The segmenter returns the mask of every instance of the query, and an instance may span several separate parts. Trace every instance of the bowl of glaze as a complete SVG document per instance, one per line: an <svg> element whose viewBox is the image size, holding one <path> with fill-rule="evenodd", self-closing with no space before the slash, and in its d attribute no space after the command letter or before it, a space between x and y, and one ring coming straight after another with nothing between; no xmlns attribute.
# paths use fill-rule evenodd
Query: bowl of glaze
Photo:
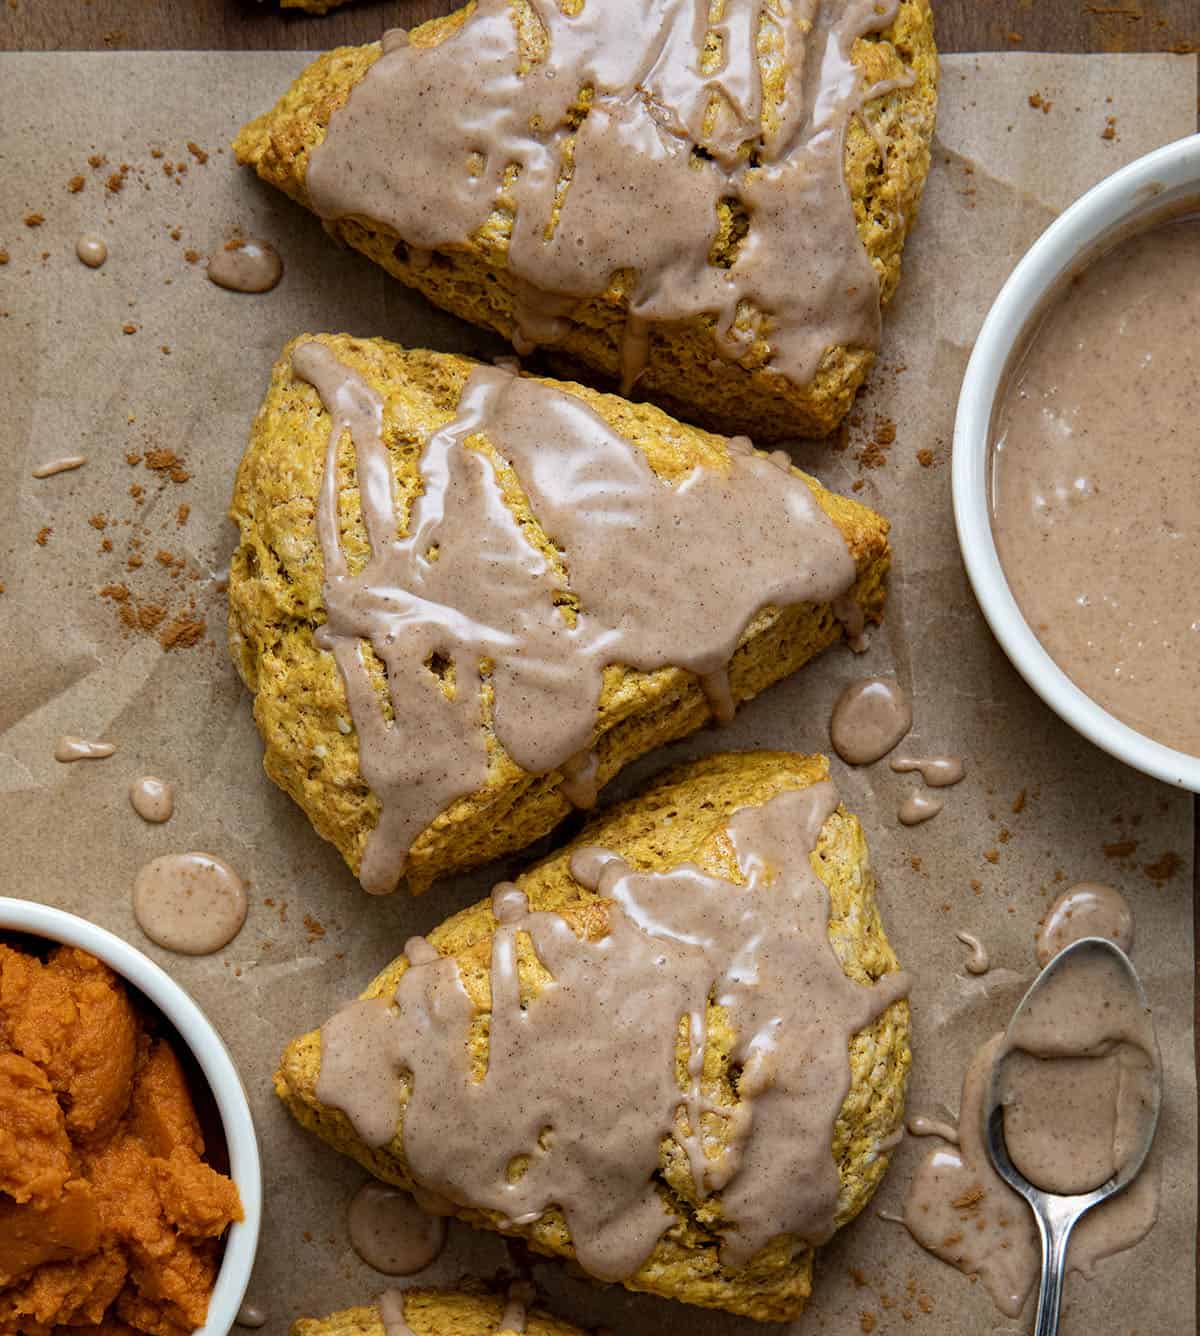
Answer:
<svg viewBox="0 0 1200 1336"><path fill-rule="evenodd" d="M17 934L84 949L104 962L164 1018L182 1046L178 1054L184 1065L205 1134L207 1161L228 1159L228 1166L217 1164L237 1185L245 1219L230 1226L205 1324L194 1336L226 1336L232 1327L249 1283L259 1237L262 1209L262 1177L258 1143L245 1089L220 1035L188 993L147 956L117 936L75 915L39 903L0 896L0 934ZM224 1148L212 1147L213 1132L224 1138ZM199 1087L200 1078L207 1084L207 1092Z"/></svg>
<svg viewBox="0 0 1200 1336"><path fill-rule="evenodd" d="M973 590L989 626L1018 672L1051 709L1088 740L1132 767L1165 781L1200 793L1200 757L1171 748L1124 723L1085 693L1049 654L1027 622L1009 586L993 534L991 509L992 427L1009 380L1039 322L1068 281L1115 243L1193 205L1200 210L1200 135L1194 135L1157 149L1107 177L1072 204L1039 238L1016 266L995 300L980 330L963 380L956 413L952 457L953 506L959 545Z"/></svg>

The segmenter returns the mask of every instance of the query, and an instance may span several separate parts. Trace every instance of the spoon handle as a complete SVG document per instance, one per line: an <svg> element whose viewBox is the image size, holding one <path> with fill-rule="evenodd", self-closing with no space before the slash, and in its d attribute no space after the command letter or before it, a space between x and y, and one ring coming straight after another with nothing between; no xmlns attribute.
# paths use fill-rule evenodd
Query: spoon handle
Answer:
<svg viewBox="0 0 1200 1336"><path fill-rule="evenodd" d="M1069 1237L1077 1216L1074 1212L1060 1215L1052 1211L1035 1210L1041 1243L1042 1265L1038 1306L1034 1336L1058 1336L1060 1311L1066 1267L1066 1256Z"/></svg>

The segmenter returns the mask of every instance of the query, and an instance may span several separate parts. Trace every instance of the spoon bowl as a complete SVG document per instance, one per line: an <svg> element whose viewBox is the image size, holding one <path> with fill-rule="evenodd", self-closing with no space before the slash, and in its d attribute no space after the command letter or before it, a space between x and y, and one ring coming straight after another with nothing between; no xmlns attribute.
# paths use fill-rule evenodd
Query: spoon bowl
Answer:
<svg viewBox="0 0 1200 1336"><path fill-rule="evenodd" d="M1041 1244L1042 1268L1035 1336L1053 1336L1057 1333L1069 1238L1075 1223L1091 1209L1123 1191L1139 1173L1153 1144L1160 1110L1162 1079L1160 1058L1156 1042L1147 1049L1152 1065L1147 1099L1137 1125L1139 1134L1110 1178L1089 1191L1070 1195L1047 1192L1029 1181L1012 1162L1005 1138L1003 1073L1008 1055L1021 1046L1013 1042L1022 1019L1029 1016L1034 1000L1043 998L1050 982L1061 980L1064 971L1078 969L1099 960L1117 968L1132 989L1144 1013L1150 1010L1133 964L1120 948L1106 938L1088 937L1069 944L1048 963L1026 993L1011 1020L1006 1038L993 1067L982 1112L984 1141L993 1167L1002 1179L1030 1205L1036 1219Z"/></svg>

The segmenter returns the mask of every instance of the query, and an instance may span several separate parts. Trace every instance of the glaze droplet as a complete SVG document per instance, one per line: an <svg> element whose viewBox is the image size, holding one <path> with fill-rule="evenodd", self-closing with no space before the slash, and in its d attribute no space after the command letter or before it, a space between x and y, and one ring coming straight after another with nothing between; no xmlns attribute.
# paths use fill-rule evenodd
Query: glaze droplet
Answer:
<svg viewBox="0 0 1200 1336"><path fill-rule="evenodd" d="M912 726L912 708L907 695L894 679L871 677L851 683L839 697L833 708L830 726L831 742L838 755L849 764L862 765L877 761L894 748Z"/></svg>
<svg viewBox="0 0 1200 1336"><path fill-rule="evenodd" d="M90 741L73 735L62 735L55 741L54 756L56 761L66 763L84 760L104 759L111 756L116 750L116 744Z"/></svg>
<svg viewBox="0 0 1200 1336"><path fill-rule="evenodd" d="M1039 964L1044 966L1071 942L1090 936L1106 937L1128 954L1132 949L1134 941L1134 917L1130 906L1119 892L1106 885L1086 882L1072 885L1056 898L1039 927L1036 939L1036 951Z"/></svg>
<svg viewBox="0 0 1200 1336"><path fill-rule="evenodd" d="M889 763L891 770L898 773L919 772L924 782L931 787L943 787L955 785L965 777L965 765L962 757L948 754L925 757L913 757L906 754L893 758Z"/></svg>
<svg viewBox="0 0 1200 1336"><path fill-rule="evenodd" d="M138 925L150 940L165 948L186 955L206 955L221 949L237 936L247 915L247 891L241 878L226 863L204 852L162 856L145 865L138 873L133 887L133 908Z"/></svg>
<svg viewBox="0 0 1200 1336"><path fill-rule="evenodd" d="M173 815L173 784L153 776L144 776L134 781L130 787L129 796L133 808L142 819L153 824L165 823Z"/></svg>
<svg viewBox="0 0 1200 1336"><path fill-rule="evenodd" d="M988 972L990 968L990 959L988 953L979 938L970 933L961 930L956 932L957 939L970 949L971 954L966 964L967 971L973 975L981 975Z"/></svg>
<svg viewBox="0 0 1200 1336"><path fill-rule="evenodd" d="M94 234L83 234L76 241L76 254L78 259L89 268L98 268L104 264L108 256L108 249L104 240Z"/></svg>
<svg viewBox="0 0 1200 1336"><path fill-rule="evenodd" d="M271 243L255 239L234 238L214 253L207 266L207 275L212 282L225 289L246 293L262 293L273 289L281 279L283 272L283 261Z"/></svg>
<svg viewBox="0 0 1200 1336"><path fill-rule="evenodd" d="M384 1274L407 1276L423 1270L435 1260L444 1246L447 1228L445 1217L426 1214L408 1192L376 1182L368 1182L358 1190L351 1202L348 1214L350 1242L356 1253L367 1265Z"/></svg>
<svg viewBox="0 0 1200 1336"><path fill-rule="evenodd" d="M79 455L72 455L58 458L47 462L33 469L32 476L37 479L43 479L64 472L76 469L84 465L87 461L85 456Z"/></svg>
<svg viewBox="0 0 1200 1336"><path fill-rule="evenodd" d="M914 791L905 798L898 812L898 819L904 826L913 826L928 821L940 813L944 805L943 800Z"/></svg>

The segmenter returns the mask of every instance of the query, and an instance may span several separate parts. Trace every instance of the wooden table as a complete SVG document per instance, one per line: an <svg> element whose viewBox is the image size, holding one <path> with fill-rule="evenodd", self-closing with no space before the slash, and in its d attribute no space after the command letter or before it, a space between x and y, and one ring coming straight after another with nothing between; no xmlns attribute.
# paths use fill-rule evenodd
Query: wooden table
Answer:
<svg viewBox="0 0 1200 1336"><path fill-rule="evenodd" d="M372 40L389 24L407 27L458 7L462 0L361 0L318 20L292 11L281 14L272 0L6 0L0 7L0 50L123 49L317 49ZM1195 0L972 0L935 0L938 43L946 51L1014 49L1068 51L1200 50L1200 4Z"/></svg>

